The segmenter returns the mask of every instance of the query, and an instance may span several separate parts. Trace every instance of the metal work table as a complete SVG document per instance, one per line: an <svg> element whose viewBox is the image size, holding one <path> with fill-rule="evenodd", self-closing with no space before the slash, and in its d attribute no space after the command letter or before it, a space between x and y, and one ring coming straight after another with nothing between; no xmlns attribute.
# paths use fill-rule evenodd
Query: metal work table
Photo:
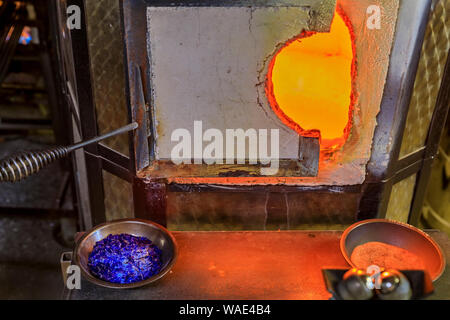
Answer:
<svg viewBox="0 0 450 320"><path fill-rule="evenodd" d="M81 290L64 290L63 299L169 299L173 300L180 299L196 300L217 299L330 299L330 294L326 291L321 271L324 268L349 268L340 251L339 242L342 231L282 231L280 232L173 232L180 248L178 260L170 273L156 283L141 288L128 290L118 290L102 288L83 280ZM427 231L441 247L446 257L447 267L443 275L435 283L435 293L429 298L436 299L450 299L450 241L446 234L436 231Z"/></svg>

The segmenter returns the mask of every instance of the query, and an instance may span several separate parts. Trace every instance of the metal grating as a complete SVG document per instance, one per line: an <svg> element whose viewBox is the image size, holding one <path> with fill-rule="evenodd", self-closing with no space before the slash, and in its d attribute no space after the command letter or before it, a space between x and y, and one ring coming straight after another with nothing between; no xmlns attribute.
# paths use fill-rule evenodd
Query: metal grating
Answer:
<svg viewBox="0 0 450 320"><path fill-rule="evenodd" d="M409 109L402 143L400 153L400 158L405 157L421 149L425 145L436 104L437 98L441 84L446 61L450 47L450 1L444 0L436 0L433 3L429 21L426 32L412 97ZM400 182L393 186L386 215L386 218L404 222L408 222L413 197L416 183L416 174Z"/></svg>
<svg viewBox="0 0 450 320"><path fill-rule="evenodd" d="M439 90L450 45L450 1L446 0L438 0L433 3L433 8L427 28L416 80L409 110L400 153L400 159L418 150L425 145Z"/></svg>
<svg viewBox="0 0 450 320"><path fill-rule="evenodd" d="M119 1L100 0L85 2L91 69L92 81L98 128L100 133L105 133L128 124L128 115L125 92L125 74L123 62L123 52L122 33L120 21L120 14ZM134 216L132 187L129 183L103 171L105 213L107 221ZM102 142L107 146L125 155L129 155L129 146L128 135L120 135Z"/></svg>
<svg viewBox="0 0 450 320"><path fill-rule="evenodd" d="M100 133L104 133L125 125L128 123L128 114L125 93L125 77L123 61L123 52L122 33L120 21L120 14L119 1L101 0L96 1L86 1L86 15L88 30L88 37L92 79L98 126ZM108 146L128 156L129 150L128 135L120 135L103 142Z"/></svg>
<svg viewBox="0 0 450 320"><path fill-rule="evenodd" d="M408 221L413 195L414 190L416 182L416 175L413 175L401 181L394 185L392 189L386 214L386 218L389 219L407 223Z"/></svg>
<svg viewBox="0 0 450 320"><path fill-rule="evenodd" d="M134 208L132 192L132 186L128 182L117 177L103 170L104 191L105 197L105 204L106 220L109 221L120 219L129 218L134 218Z"/></svg>

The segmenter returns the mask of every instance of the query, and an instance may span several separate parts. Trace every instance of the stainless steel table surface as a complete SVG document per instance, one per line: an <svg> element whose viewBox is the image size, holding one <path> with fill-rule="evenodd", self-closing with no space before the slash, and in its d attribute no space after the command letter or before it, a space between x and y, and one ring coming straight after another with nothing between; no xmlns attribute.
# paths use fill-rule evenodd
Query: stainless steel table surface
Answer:
<svg viewBox="0 0 450 320"><path fill-rule="evenodd" d="M250 232L173 232L179 246L178 260L170 273L156 283L136 289L122 290L102 288L82 279L81 290L64 290L63 299L149 299L153 300L162 299L176 300L181 299L194 300L217 299L329 299L331 295L326 291L321 271L324 268L349 268L340 251L339 242L342 231L276 231L272 232L260 231ZM435 293L429 298L436 299L450 299L450 241L446 234L431 229L428 233L437 241L446 256L447 266L445 272L435 283Z"/></svg>

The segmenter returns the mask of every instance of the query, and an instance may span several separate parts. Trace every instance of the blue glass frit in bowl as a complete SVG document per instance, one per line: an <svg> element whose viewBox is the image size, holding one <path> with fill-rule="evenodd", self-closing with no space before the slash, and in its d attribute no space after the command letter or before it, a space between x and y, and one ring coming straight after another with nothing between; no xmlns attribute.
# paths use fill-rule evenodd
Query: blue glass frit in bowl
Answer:
<svg viewBox="0 0 450 320"><path fill-rule="evenodd" d="M80 267L82 275L89 281L93 283L104 287L121 289L134 288L140 287L156 281L166 275L170 270L174 264L177 256L177 245L175 239L168 230L158 224L150 221L138 219L123 219L102 224L85 233L77 242L74 251L74 262ZM125 235L123 234L149 239L159 250L161 254L161 268L157 273L141 281L129 283L115 283L102 280L92 274L89 267L89 256L93 250L96 243L107 238L110 235Z"/></svg>

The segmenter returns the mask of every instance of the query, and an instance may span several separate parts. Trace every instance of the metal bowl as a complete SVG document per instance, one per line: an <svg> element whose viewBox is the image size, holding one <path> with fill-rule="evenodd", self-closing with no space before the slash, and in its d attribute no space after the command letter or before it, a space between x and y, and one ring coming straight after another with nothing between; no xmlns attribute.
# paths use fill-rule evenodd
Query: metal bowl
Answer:
<svg viewBox="0 0 450 320"><path fill-rule="evenodd" d="M429 274L433 281L439 278L442 274L445 268L445 258L439 245L426 233L410 225L394 221L383 219L372 219L358 222L352 225L344 231L340 241L340 245L341 251L347 262L354 268L358 268L351 260L351 256L354 249L358 246L373 241L385 243L405 249L421 258L422 259Z"/></svg>
<svg viewBox="0 0 450 320"><path fill-rule="evenodd" d="M160 225L153 222L139 219L123 219L110 222L99 225L90 231L85 233L76 244L74 251L74 262L79 266L84 277L89 281L100 286L118 289L137 288L154 282L163 277L167 274L174 264L177 256L177 245L175 240L168 230ZM162 267L159 273L145 280L128 284L123 284L113 283L101 280L93 276L90 272L88 266L88 258L96 242L101 240L112 234L122 234L120 233L132 234L130 235L146 237L151 240L162 252Z"/></svg>

